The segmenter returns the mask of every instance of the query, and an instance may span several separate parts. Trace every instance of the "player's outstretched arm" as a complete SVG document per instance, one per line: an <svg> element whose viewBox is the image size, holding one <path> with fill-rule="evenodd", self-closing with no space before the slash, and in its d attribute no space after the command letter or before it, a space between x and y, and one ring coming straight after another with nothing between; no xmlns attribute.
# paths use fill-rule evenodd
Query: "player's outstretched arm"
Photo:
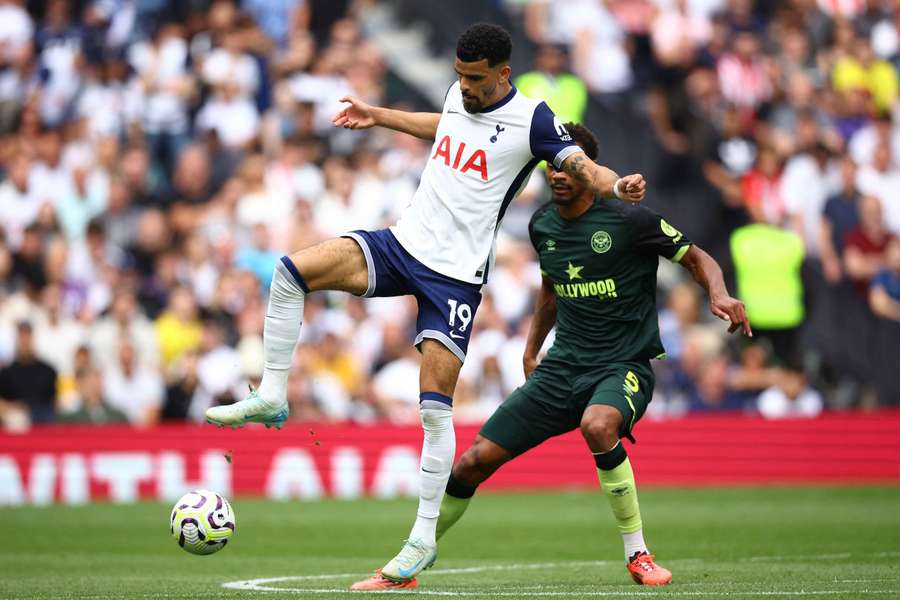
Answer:
<svg viewBox="0 0 900 600"><path fill-rule="evenodd" d="M617 197L623 200L634 202L640 202L645 196L646 183L642 175L638 174L628 175L620 178L615 172L608 168L597 164L583 152L575 152L566 158L561 165L565 172L585 185L596 195L605 198Z"/></svg>
<svg viewBox="0 0 900 600"><path fill-rule="evenodd" d="M546 277L542 277L542 285L536 303L533 317L528 334L523 359L523 364L526 380L537 366L538 362L538 355L548 334L556 322L557 308L556 296L553 287L552 281Z"/></svg>
<svg viewBox="0 0 900 600"><path fill-rule="evenodd" d="M730 321L729 333L733 333L739 329L747 336L752 337L752 332L743 302L730 296L726 287L721 268L715 260L699 247L692 245L681 259L680 264L688 270L692 276L709 294L711 312L720 319Z"/></svg>
<svg viewBox="0 0 900 600"><path fill-rule="evenodd" d="M380 107L374 107L353 96L345 96L339 100L350 104L340 111L332 120L334 126L349 129L366 129L375 126L380 126L412 135L425 140L434 140L441 115L437 113L410 112Z"/></svg>

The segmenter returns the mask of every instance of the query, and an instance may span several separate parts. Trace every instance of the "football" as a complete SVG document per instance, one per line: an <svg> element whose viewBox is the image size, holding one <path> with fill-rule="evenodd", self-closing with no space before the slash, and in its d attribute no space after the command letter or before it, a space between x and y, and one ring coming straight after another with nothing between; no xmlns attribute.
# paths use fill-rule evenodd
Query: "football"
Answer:
<svg viewBox="0 0 900 600"><path fill-rule="evenodd" d="M235 516L230 504L223 496L209 490L196 490L187 493L176 502L171 512L170 521L170 531L181 547L189 553L201 555L213 554L225 547L235 530Z"/></svg>

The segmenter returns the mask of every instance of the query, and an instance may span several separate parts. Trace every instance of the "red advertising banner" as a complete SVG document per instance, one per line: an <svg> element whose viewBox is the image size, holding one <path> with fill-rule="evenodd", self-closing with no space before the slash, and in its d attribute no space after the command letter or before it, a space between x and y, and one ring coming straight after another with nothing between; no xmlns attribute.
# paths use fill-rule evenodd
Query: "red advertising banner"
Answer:
<svg viewBox="0 0 900 600"><path fill-rule="evenodd" d="M24 434L0 434L0 505L65 503L76 504L102 500L130 502L140 499L175 499L190 488L205 487L226 494L261 496L276 499L354 498L366 495L385 497L416 494L421 430L417 427L296 424L277 432L256 426L234 431L196 425L170 425L153 428L57 426L36 428ZM640 485L722 485L900 483L900 410L872 413L840 413L809 420L766 421L759 418L736 416L693 416L683 419L641 423L636 432L639 444L627 445ZM593 459L577 431L554 439L503 467L484 487L488 489L530 489L596 486ZM457 426L458 452L465 450L477 432L477 426Z"/></svg>

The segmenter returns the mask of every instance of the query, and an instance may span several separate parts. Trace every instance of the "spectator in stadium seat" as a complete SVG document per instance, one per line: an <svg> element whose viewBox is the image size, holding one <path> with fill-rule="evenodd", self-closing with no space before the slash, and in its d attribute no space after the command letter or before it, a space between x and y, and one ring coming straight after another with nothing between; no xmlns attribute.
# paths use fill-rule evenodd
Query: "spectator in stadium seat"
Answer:
<svg viewBox="0 0 900 600"><path fill-rule="evenodd" d="M878 198L871 196L865 196L860 200L859 209L859 225L848 233L845 243L844 265L849 278L854 284L857 291L862 298L868 298L870 280L883 268L885 251L889 243L893 237L886 228L883 221L882 205Z"/></svg>
<svg viewBox="0 0 900 600"><path fill-rule="evenodd" d="M689 389L687 399L689 412L731 412L745 410L748 403L752 396L732 390L729 384L729 363L726 357L716 356L704 362L697 379Z"/></svg>
<svg viewBox="0 0 900 600"><path fill-rule="evenodd" d="M896 235L900 235L900 170L893 163L891 145L887 139L882 139L877 144L874 150L871 164L860 167L857 178L857 186L862 194L875 196L882 201L883 215L886 227Z"/></svg>
<svg viewBox="0 0 900 600"><path fill-rule="evenodd" d="M45 19L35 35L35 44L39 53L41 70L45 83L40 103L42 120L50 126L58 126L64 122L80 89L81 79L80 71L83 58L83 48L85 41L85 30L81 25L70 20L71 6L69 0L50 0L46 5Z"/></svg>
<svg viewBox="0 0 900 600"><path fill-rule="evenodd" d="M534 59L534 69L515 78L514 82L517 88L528 97L544 100L561 122L582 123L588 99L587 87L582 80L573 74L565 72L567 58L565 47L545 43L538 50Z"/></svg>
<svg viewBox="0 0 900 600"><path fill-rule="evenodd" d="M771 148L762 146L759 150L755 164L741 179L741 190L745 207L754 223L765 223L778 227L785 226L787 217L787 209L783 196L781 184L782 174L782 165L777 153Z"/></svg>
<svg viewBox="0 0 900 600"><path fill-rule="evenodd" d="M187 352L169 372L169 381L165 391L165 398L160 415L161 421L183 421L188 419L190 408L199 386L199 382L197 366L199 358L197 352Z"/></svg>
<svg viewBox="0 0 900 600"><path fill-rule="evenodd" d="M75 375L77 400L79 408L75 411L61 414L59 420L66 423L79 424L92 424L99 425L121 423L127 423L128 419L124 413L108 404L104 399L104 393L102 375L98 369L91 367L78 370Z"/></svg>
<svg viewBox="0 0 900 600"><path fill-rule="evenodd" d="M741 126L738 113L734 107L728 107L722 111L719 130L709 126L693 128L695 132L700 132L700 143L697 152L705 180L719 191L725 204L733 209L743 205L741 179L754 165L757 153L757 144ZM656 98L657 111L661 98ZM656 135L667 135L664 131ZM667 127L663 122L658 126Z"/></svg>
<svg viewBox="0 0 900 600"><path fill-rule="evenodd" d="M802 149L786 162L780 185L780 192L792 227L804 240L806 256L814 258L819 257L819 241L822 215L826 201L832 190L834 177L832 176L831 151L824 142L818 141L809 149Z"/></svg>
<svg viewBox="0 0 900 600"><path fill-rule="evenodd" d="M269 232L266 224L258 223L252 229L252 236L248 243L239 248L234 260L235 267L252 272L260 282L261 290L268 290L270 285L273 271L280 255L272 249Z"/></svg>
<svg viewBox="0 0 900 600"><path fill-rule="evenodd" d="M111 365L118 357L120 340L127 339L135 346L138 359L141 364L154 367L159 364L158 347L153 325L141 311L138 305L133 291L128 286L124 285L117 288L114 293L108 314L93 325L90 335L90 343L91 351L98 365Z"/></svg>
<svg viewBox="0 0 900 600"><path fill-rule="evenodd" d="M258 135L260 126L260 119L258 111L251 98L241 93L239 87L234 83L227 81L217 87L217 91L212 94L196 116L196 128L200 131L213 131L224 146L229 150L236 151L247 149Z"/></svg>
<svg viewBox="0 0 900 600"><path fill-rule="evenodd" d="M851 52L839 58L835 64L831 74L832 82L835 90L845 94L863 90L869 94L878 110L890 110L898 95L898 76L893 66L889 63L875 56L868 39L860 35L856 35L851 46Z"/></svg>
<svg viewBox="0 0 900 600"><path fill-rule="evenodd" d="M195 80L187 69L188 54L189 50L181 25L174 23L166 23L157 28L150 41L132 46L129 52L129 62L138 76L143 96L141 122L152 162L161 167L168 173L181 150L188 142L189 117L188 112L188 101L194 92Z"/></svg>
<svg viewBox="0 0 900 600"><path fill-rule="evenodd" d="M420 359L415 348L407 345L402 351L402 355L394 360L384 365L377 373L372 381L371 388L374 403L381 414L391 422L401 424L410 424L418 421L418 380L417 375L420 364Z"/></svg>
<svg viewBox="0 0 900 600"><path fill-rule="evenodd" d="M158 317L154 324L158 341L161 363L166 368L186 353L198 349L202 339L202 326L198 317L197 306L191 291L187 287L179 286L172 290L166 310Z"/></svg>
<svg viewBox="0 0 900 600"><path fill-rule="evenodd" d="M91 220L101 214L106 208L108 197L101 189L89 187L88 172L86 165L80 165L72 170L72 183L67 194L55 198L54 206L57 220L67 240L71 242L80 241L84 238L88 224Z"/></svg>
<svg viewBox="0 0 900 600"><path fill-rule="evenodd" d="M759 393L775 384L781 372L779 368L771 366L771 354L766 344L753 341L748 343L744 343L738 352L738 363L731 368L729 374L729 388L734 391L747 394L748 398Z"/></svg>
<svg viewBox="0 0 900 600"><path fill-rule="evenodd" d="M784 370L776 385L764 391L757 400L757 408L762 416L769 419L792 418L811 418L819 415L823 408L823 402L821 394L809 386L805 375L801 371Z"/></svg>
<svg viewBox="0 0 900 600"><path fill-rule="evenodd" d="M900 239L892 238L885 249L884 267L872 278L869 294L869 303L873 313L879 317L900 323Z"/></svg>
<svg viewBox="0 0 900 600"><path fill-rule="evenodd" d="M117 358L112 364L105 365L103 374L104 394L110 406L124 413L131 424L139 426L149 426L158 422L163 400L164 389L162 378L157 370L140 365L135 356L135 349L127 339L121 341Z"/></svg>
<svg viewBox="0 0 900 600"><path fill-rule="evenodd" d="M720 58L717 64L717 71L721 93L726 100L739 108L746 119L750 117L754 110L771 97L773 92L771 82L767 75L768 61L761 51L761 46L759 38L752 27L740 26L733 32L730 51Z"/></svg>
<svg viewBox="0 0 900 600"><path fill-rule="evenodd" d="M562 16L571 26L570 37L574 71L588 86L594 92L608 98L627 91L633 84L634 76L629 56L629 42L628 37L621 23L611 9L611 4L604 2L578 2L564 10L552 9L550 13L566 13Z"/></svg>
<svg viewBox="0 0 900 600"><path fill-rule="evenodd" d="M890 112L880 112L872 123L856 132L849 141L848 148L848 153L859 166L870 166L875 158L876 148L884 142L888 142L889 152L895 167L900 163L900 129L894 127Z"/></svg>
<svg viewBox="0 0 900 600"><path fill-rule="evenodd" d="M6 178L0 186L0 221L4 229L8 245L13 251L18 250L22 243L26 228L36 222L41 205L41 201L34 193L29 175L32 167L32 163L28 156L17 152L6 165Z"/></svg>
<svg viewBox="0 0 900 600"><path fill-rule="evenodd" d="M203 145L194 143L183 149L177 160L172 182L174 197L174 204L184 204L190 206L203 205L210 200L214 192L211 179L211 167L209 154Z"/></svg>
<svg viewBox="0 0 900 600"><path fill-rule="evenodd" d="M0 370L0 402L7 404L19 404L27 409L32 423L48 423L54 420L55 406L57 394L57 374L52 366L38 358L35 353L32 325L24 320L16 325L16 350L13 362Z"/></svg>
<svg viewBox="0 0 900 600"><path fill-rule="evenodd" d="M353 323L344 312L331 309L320 316L316 326L320 336L315 348L315 352L309 356L307 367L310 373L317 376L327 375L333 377L339 384L346 394L353 396L360 393L363 382L362 376L351 354L347 349L347 342L353 330Z"/></svg>
<svg viewBox="0 0 900 600"><path fill-rule="evenodd" d="M842 258L844 254L844 244L847 234L857 226L859 221L857 205L859 195L856 186L856 164L848 155L841 160L840 171L841 186L839 191L829 197L825 204L822 216L819 237L820 256L826 281L833 285L840 281L843 275Z"/></svg>
<svg viewBox="0 0 900 600"><path fill-rule="evenodd" d="M875 356L876 366L875 373L880 401L885 404L900 405L900 389L897 385L896 360L900 353L900 239L894 238L888 245L885 260L885 268L874 277L869 293L869 305L873 314L879 318L874 337L880 342Z"/></svg>
<svg viewBox="0 0 900 600"><path fill-rule="evenodd" d="M241 7L251 15L270 38L281 47L285 47L290 41L293 34L299 34L305 32L309 25L311 6L310 0L283 0L276 2L269 0L242 0Z"/></svg>
<svg viewBox="0 0 900 600"><path fill-rule="evenodd" d="M208 319L203 322L203 335L196 367L196 374L198 385L189 408L188 416L195 421L203 422L205 410L211 406L232 403L246 391L247 383L240 368L240 357L237 351L225 343L224 332L220 324L214 320Z"/></svg>
<svg viewBox="0 0 900 600"><path fill-rule="evenodd" d="M42 290L40 309L34 321L34 344L36 354L51 365L61 378L73 376L74 371L73 361L76 351L85 343L87 331L83 324L69 315L63 304L63 291L60 285L48 285Z"/></svg>

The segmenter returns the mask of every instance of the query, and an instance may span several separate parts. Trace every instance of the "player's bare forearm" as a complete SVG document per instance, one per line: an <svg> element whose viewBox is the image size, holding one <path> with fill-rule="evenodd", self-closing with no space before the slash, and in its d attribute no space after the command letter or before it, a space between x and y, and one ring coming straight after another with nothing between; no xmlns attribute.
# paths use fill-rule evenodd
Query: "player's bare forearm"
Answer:
<svg viewBox="0 0 900 600"><path fill-rule="evenodd" d="M603 198L613 198L618 197L624 200L635 202L642 200L645 194L646 183L640 174L633 174L620 178L617 173L606 167L597 164L593 161L583 152L575 152L565 159L561 166L563 171L579 181L591 190L594 194ZM618 182L618 191L616 188Z"/></svg>
<svg viewBox="0 0 900 600"><path fill-rule="evenodd" d="M376 125L409 134L421 139L430 140L435 139L439 121L441 117L441 113L410 112L380 107L373 107L373 115Z"/></svg>
<svg viewBox="0 0 900 600"><path fill-rule="evenodd" d="M682 258L680 264L689 271L694 279L710 296L727 296L728 294L722 270L716 261L704 251L695 245L692 245Z"/></svg>
<svg viewBox="0 0 900 600"><path fill-rule="evenodd" d="M556 297L552 283L549 279L543 278L542 284L535 307L533 318L528 333L523 360L526 378L537 365L537 357L546 338L556 321L557 311Z"/></svg>
<svg viewBox="0 0 900 600"><path fill-rule="evenodd" d="M435 138L438 125L441 115L437 113L423 113L402 111L388 108L371 106L362 100L353 96L344 96L339 101L348 104L332 118L332 122L334 126L346 129L366 129L376 126L380 126L409 134L422 139L431 140Z"/></svg>
<svg viewBox="0 0 900 600"><path fill-rule="evenodd" d="M699 247L692 245L681 259L680 264L689 271L694 279L708 294L710 301L710 309L713 314L721 319L730 321L729 333L741 329L745 335L752 336L752 331L746 315L745 307L741 301L729 295L721 268L715 260Z"/></svg>

